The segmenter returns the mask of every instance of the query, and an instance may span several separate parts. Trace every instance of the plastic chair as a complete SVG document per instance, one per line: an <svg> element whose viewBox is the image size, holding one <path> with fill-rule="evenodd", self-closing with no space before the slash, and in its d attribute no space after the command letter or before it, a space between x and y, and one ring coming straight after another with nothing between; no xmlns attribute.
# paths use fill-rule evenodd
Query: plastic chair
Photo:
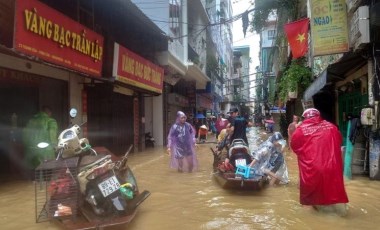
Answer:
<svg viewBox="0 0 380 230"><path fill-rule="evenodd" d="M235 174L240 175L241 175L245 178L248 179L250 175L251 168L245 165L236 165L236 169Z"/></svg>

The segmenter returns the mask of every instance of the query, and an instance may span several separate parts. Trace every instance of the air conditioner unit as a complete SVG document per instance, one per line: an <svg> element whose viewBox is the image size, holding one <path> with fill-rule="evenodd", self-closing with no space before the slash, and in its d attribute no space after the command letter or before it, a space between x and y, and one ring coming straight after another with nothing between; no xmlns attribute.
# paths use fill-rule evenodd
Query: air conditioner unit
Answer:
<svg viewBox="0 0 380 230"><path fill-rule="evenodd" d="M369 7L367 6L361 6L356 10L352 16L351 20L350 29L350 45L354 50L358 49L362 49L364 46L370 42L369 29Z"/></svg>
<svg viewBox="0 0 380 230"><path fill-rule="evenodd" d="M362 0L346 0L347 8L347 12L350 14L356 10L360 4L361 4Z"/></svg>

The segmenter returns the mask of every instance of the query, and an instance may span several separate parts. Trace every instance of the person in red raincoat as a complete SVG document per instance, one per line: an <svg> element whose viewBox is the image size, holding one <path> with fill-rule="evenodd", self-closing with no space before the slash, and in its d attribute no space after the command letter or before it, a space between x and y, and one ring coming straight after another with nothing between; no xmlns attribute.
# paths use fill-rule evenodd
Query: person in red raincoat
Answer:
<svg viewBox="0 0 380 230"><path fill-rule="evenodd" d="M303 205L310 205L318 210L335 212L342 216L347 214L346 202L348 204L348 198L345 190L343 176L343 165L341 152L342 136L337 127L333 124L321 118L320 113L316 108L305 109L303 114L304 120L301 125L297 127L292 136L291 141L291 147L298 159L300 182L300 203Z"/></svg>

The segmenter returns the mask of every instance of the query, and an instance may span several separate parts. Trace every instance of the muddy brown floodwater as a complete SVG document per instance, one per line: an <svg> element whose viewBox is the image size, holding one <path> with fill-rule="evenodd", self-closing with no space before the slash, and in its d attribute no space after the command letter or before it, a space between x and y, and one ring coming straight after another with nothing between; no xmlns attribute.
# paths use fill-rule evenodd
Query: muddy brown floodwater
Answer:
<svg viewBox="0 0 380 230"><path fill-rule="evenodd" d="M140 190L148 190L152 193L149 198L142 203L136 216L130 224L109 229L164 230L193 230L197 229L212 230L280 229L332 229L336 230L345 229L379 229L380 223L380 182L357 176L350 181L345 182L349 200L349 213L345 218L330 214L319 213L308 207L299 205L298 170L296 155L287 152L286 159L288 164L290 184L273 187L267 187L258 192L245 192L224 190L213 180L212 171L212 162L213 158L209 148L215 144L211 143L200 144L197 150L200 166L200 171L193 173L179 173L168 168L169 159L163 147L157 147L141 153L131 154L128 161L137 179ZM54 223L35 223L34 204L34 182L20 181L11 182L1 183L0 188L0 229L61 229Z"/></svg>

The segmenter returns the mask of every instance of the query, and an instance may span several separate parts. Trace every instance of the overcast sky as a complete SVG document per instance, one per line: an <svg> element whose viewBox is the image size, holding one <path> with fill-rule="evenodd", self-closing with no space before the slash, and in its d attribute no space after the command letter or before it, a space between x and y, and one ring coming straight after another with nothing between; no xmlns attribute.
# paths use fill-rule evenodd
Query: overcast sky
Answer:
<svg viewBox="0 0 380 230"><path fill-rule="evenodd" d="M250 71L251 73L255 72L255 67L259 65L259 61L258 57L259 51L259 35L251 32L250 33L248 28L245 38L244 36L242 26L242 20L240 19L233 23L233 45L236 46L240 46L249 45L250 47L250 56L252 61L250 65ZM251 9L254 7L250 4L252 0L230 0L232 1L233 13L234 16L242 13L247 10ZM251 17L248 18L251 20Z"/></svg>
<svg viewBox="0 0 380 230"><path fill-rule="evenodd" d="M233 46L239 46L250 45L250 56L251 60L250 67L250 73L256 72L256 66L259 66L260 62L258 57L260 48L260 39L259 35L255 33L250 32L248 27L245 38L244 36L242 26L242 20L240 19L233 23ZM242 13L253 8L250 2L254 0L232 0L233 14L234 16ZM250 95L251 99L255 97L255 90L251 88ZM250 76L250 80L254 80L254 75ZM252 88L255 84L253 81L250 85ZM249 20L251 20L251 16L249 16Z"/></svg>

